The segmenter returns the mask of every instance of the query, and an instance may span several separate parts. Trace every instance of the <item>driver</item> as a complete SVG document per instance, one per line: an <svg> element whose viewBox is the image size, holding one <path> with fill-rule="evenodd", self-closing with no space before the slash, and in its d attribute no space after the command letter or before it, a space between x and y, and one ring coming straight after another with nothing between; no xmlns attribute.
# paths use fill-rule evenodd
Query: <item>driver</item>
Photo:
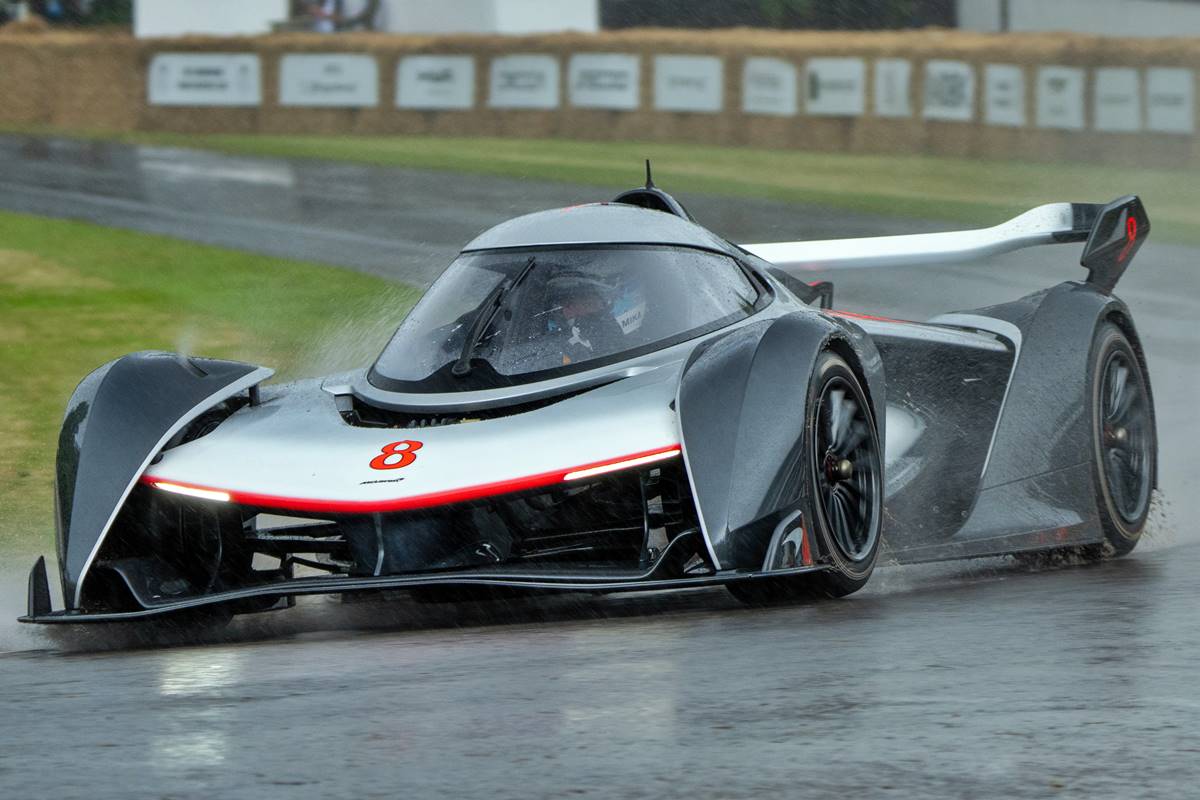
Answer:
<svg viewBox="0 0 1200 800"><path fill-rule="evenodd" d="M554 276L547 284L547 295L550 313L547 322L547 333L558 340L563 351L562 363L565 365L598 357L623 349L621 342L625 333L614 312L615 290L606 283L578 272L566 272Z"/></svg>

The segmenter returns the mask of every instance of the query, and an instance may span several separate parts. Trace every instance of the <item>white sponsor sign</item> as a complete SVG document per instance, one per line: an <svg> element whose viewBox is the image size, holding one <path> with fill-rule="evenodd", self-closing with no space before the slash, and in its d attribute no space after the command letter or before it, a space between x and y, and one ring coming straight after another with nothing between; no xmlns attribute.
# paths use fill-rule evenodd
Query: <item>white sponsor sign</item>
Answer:
<svg viewBox="0 0 1200 800"><path fill-rule="evenodd" d="M185 106L258 106L261 102L260 58L254 54L224 53L160 53L152 57L148 74L148 102L152 105Z"/></svg>
<svg viewBox="0 0 1200 800"><path fill-rule="evenodd" d="M794 116L798 110L797 80L798 70L792 63L777 58L751 57L746 59L743 66L742 95L742 104L744 113L783 116Z"/></svg>
<svg viewBox="0 0 1200 800"><path fill-rule="evenodd" d="M1084 69L1061 66L1047 66L1039 68L1037 74L1036 121L1037 127L1070 130L1081 130L1085 127L1084 112Z"/></svg>
<svg viewBox="0 0 1200 800"><path fill-rule="evenodd" d="M548 55L521 55L499 56L491 60L489 106L496 108L535 109L548 109L557 108L559 104L559 63L557 57Z"/></svg>
<svg viewBox="0 0 1200 800"><path fill-rule="evenodd" d="M923 116L927 119L949 121L970 121L974 118L975 74L972 66L966 62L939 60L930 60L925 64Z"/></svg>
<svg viewBox="0 0 1200 800"><path fill-rule="evenodd" d="M723 64L720 58L709 56L661 55L655 57L654 92L654 106L659 110L715 113L721 111L723 104Z"/></svg>
<svg viewBox="0 0 1200 800"><path fill-rule="evenodd" d="M377 61L373 56L353 54L286 54L280 60L279 101L282 106L359 107L376 107L379 102L379 81Z"/></svg>
<svg viewBox="0 0 1200 800"><path fill-rule="evenodd" d="M640 93L640 57L632 54L586 53L573 55L570 60L568 70L568 91L570 104L577 107L629 110L635 110L639 107Z"/></svg>
<svg viewBox="0 0 1200 800"><path fill-rule="evenodd" d="M815 58L808 61L806 67L806 111L809 115L828 116L858 116L863 114L865 109L865 61L855 58Z"/></svg>
<svg viewBox="0 0 1200 800"><path fill-rule="evenodd" d="M1134 132L1142 129L1142 108L1139 72L1133 68L1098 68L1094 74L1093 98L1094 102L1094 126L1096 130L1108 132Z"/></svg>
<svg viewBox="0 0 1200 800"><path fill-rule="evenodd" d="M911 62L905 59L879 59L874 64L874 110L876 115L882 117L910 117L912 113L910 98L910 86L912 67Z"/></svg>
<svg viewBox="0 0 1200 800"><path fill-rule="evenodd" d="M1024 70L1020 66L1005 64L987 64L985 68L984 90L984 119L988 125L1020 127L1026 124L1025 82Z"/></svg>
<svg viewBox="0 0 1200 800"><path fill-rule="evenodd" d="M402 58L397 66L396 87L396 104L398 108L429 110L471 109L474 105L475 95L475 65L473 57L462 55L447 56L431 55L415 55Z"/></svg>
<svg viewBox="0 0 1200 800"><path fill-rule="evenodd" d="M161 37L262 35L271 33L272 25L288 18L291 0L141 0L123 4L127 7L132 6L134 35L139 39ZM97 0L89 0L83 3L75 3L86 13ZM69 3L57 2L60 11ZM13 7L12 1L0 4Z"/></svg>
<svg viewBox="0 0 1200 800"><path fill-rule="evenodd" d="M1194 77L1191 70L1178 68L1151 68L1146 71L1146 93L1147 127L1151 131L1188 134L1195 133Z"/></svg>

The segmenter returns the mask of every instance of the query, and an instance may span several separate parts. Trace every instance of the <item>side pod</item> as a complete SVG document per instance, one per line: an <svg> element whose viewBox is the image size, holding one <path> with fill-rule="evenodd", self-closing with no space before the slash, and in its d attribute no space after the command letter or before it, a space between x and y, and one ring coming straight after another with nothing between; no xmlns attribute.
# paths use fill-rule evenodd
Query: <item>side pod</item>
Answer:
<svg viewBox="0 0 1200 800"><path fill-rule="evenodd" d="M239 362L185 357L165 352L143 352L122 357L96 370L81 382L70 399L59 438L56 466L56 496L58 553L64 599L68 609L79 607L84 578L122 505L149 462L181 430L208 409L272 376L273 370Z"/></svg>
<svg viewBox="0 0 1200 800"><path fill-rule="evenodd" d="M1068 282L1016 301L968 312L1009 322L1020 331L1022 342L996 432L982 486L984 492L1052 472L1065 472L1061 465L1077 465L1090 463L1092 447L1087 405L1090 401L1087 369L1096 326L1109 316L1121 321L1140 355L1140 343L1128 309L1123 302L1101 291L1090 282ZM1091 499L1091 477L1084 471L1075 490L1060 495Z"/></svg>
<svg viewBox="0 0 1200 800"><path fill-rule="evenodd" d="M1089 368L1097 324L1109 319L1123 328L1139 358L1145 360L1135 327L1126 305L1089 282L1069 282L1009 303L936 318L931 323L971 324L971 317L998 319L1010 325L1018 352L974 506L953 538L904 553L902 560L909 562L999 554L1029 547L1029 532L1054 531L1055 545L1089 544L1103 539L1097 514L1097 489L1092 466L1094 450L1090 404Z"/></svg>
<svg viewBox="0 0 1200 800"><path fill-rule="evenodd" d="M877 421L884 419L881 363L872 343L849 326L814 313L799 312L738 329L694 353L684 369L676 399L685 459L710 552L719 569L761 569L773 530L781 518L794 510L804 501L805 473L804 453L807 393L814 366L820 353L836 339L846 351L854 352L865 373Z"/></svg>

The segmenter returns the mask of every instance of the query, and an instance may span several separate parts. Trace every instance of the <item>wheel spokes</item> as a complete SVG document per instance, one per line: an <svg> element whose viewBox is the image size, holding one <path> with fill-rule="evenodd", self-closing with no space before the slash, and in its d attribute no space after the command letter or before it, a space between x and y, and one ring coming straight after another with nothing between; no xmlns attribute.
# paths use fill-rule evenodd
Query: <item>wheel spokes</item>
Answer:
<svg viewBox="0 0 1200 800"><path fill-rule="evenodd" d="M814 460L820 505L829 533L839 549L850 559L859 560L870 552L878 513L875 507L879 491L877 476L879 463L868 417L856 394L843 378L836 377L827 384L820 398L817 414L816 447Z"/></svg>
<svg viewBox="0 0 1200 800"><path fill-rule="evenodd" d="M1149 425L1145 391L1134 366L1126 353L1116 349L1110 356L1103 373L1101 436L1103 469L1113 504L1122 517L1131 522L1141 518L1150 495L1148 464L1152 433L1147 433Z"/></svg>
<svg viewBox="0 0 1200 800"><path fill-rule="evenodd" d="M858 450L869 434L869 429L865 421L859 420L855 420L850 426L846 441L841 446L837 451L839 456L856 461L852 457Z"/></svg>
<svg viewBox="0 0 1200 800"><path fill-rule="evenodd" d="M1114 448L1109 450L1107 455L1110 489L1114 496L1114 501L1118 508L1123 512L1128 509L1127 485L1129 477L1129 471L1123 463L1120 452Z"/></svg>
<svg viewBox="0 0 1200 800"><path fill-rule="evenodd" d="M857 522L857 516L851 509L851 505L844 493L844 485L838 485L829 493L827 501L827 510L830 522L838 542L847 553L856 553L860 545L860 536L856 536Z"/></svg>
<svg viewBox="0 0 1200 800"><path fill-rule="evenodd" d="M854 491L848 483L842 483L837 490L843 506L843 510L848 522L848 530L850 534L850 542L856 550L864 543L867 533L864 529L864 519L861 496Z"/></svg>
<svg viewBox="0 0 1200 800"><path fill-rule="evenodd" d="M844 452L843 446L848 430L854 422L858 409L858 405L853 399L847 398L846 392L840 389L836 389L830 392L829 401L831 409L830 413L829 446L836 452L840 454Z"/></svg>
<svg viewBox="0 0 1200 800"><path fill-rule="evenodd" d="M1129 374L1129 370L1118 359L1114 359L1110 367L1109 386L1106 419L1113 422L1121 420L1128 411L1127 405L1133 393L1127 390Z"/></svg>

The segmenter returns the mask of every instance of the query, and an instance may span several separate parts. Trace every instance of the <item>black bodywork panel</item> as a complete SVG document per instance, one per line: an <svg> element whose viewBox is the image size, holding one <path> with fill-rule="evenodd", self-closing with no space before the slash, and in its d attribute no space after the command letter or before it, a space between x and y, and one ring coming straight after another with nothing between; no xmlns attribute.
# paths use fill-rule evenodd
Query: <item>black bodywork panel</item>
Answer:
<svg viewBox="0 0 1200 800"><path fill-rule="evenodd" d="M1019 331L1019 351L1009 379L991 389L981 386L975 399L960 394L957 406L954 391L927 393L928 415L939 420L939 438L977 413L979 428L962 431L961 453L947 452L932 462L935 467L889 500L885 536L896 559L907 562L997 554L1017 550L1095 542L1101 539L1092 466L1088 366L1096 327L1107 318L1121 325L1141 355L1136 332L1125 304L1088 283L1069 282L1007 304L963 312L1007 322ZM1005 364L995 363L988 378L983 362L964 367L983 384L997 380ZM902 396L905 377L889 371L889 396ZM875 336L887 360L897 352L886 337ZM962 379L934 372L931 376L942 382ZM1002 406L996 407L996 393L1003 388Z"/></svg>
<svg viewBox="0 0 1200 800"><path fill-rule="evenodd" d="M303 595L367 593L394 590L441 588L508 590L527 592L578 592L599 594L622 591L656 591L676 589L692 589L760 579L764 576L756 571L727 574L677 575L661 568L671 560L665 559L647 570L579 573L566 571L555 573L486 569L370 577L309 577L285 579L274 583L220 591L209 595L153 602L135 610L81 612L70 610L40 612L33 604L20 622L47 624L82 624L137 621L186 613L212 606L235 607L257 604L260 611L273 608L269 601ZM825 566L815 565L788 569L770 574L794 576L821 572ZM30 587L46 581L44 560L39 559L30 573Z"/></svg>
<svg viewBox="0 0 1200 800"><path fill-rule="evenodd" d="M1088 237L1080 264L1089 270L1088 282L1104 292L1111 292L1150 233L1150 220L1140 198L1132 195L1115 200L1101 209Z"/></svg>
<svg viewBox="0 0 1200 800"><path fill-rule="evenodd" d="M65 600L69 608L75 605L79 583L101 539L142 470L173 432L227 396L229 387L256 373L268 378L270 370L239 362L187 357L165 352L142 352L125 356L101 367L83 380L70 399L59 438L56 465L56 501L60 567Z"/></svg>
<svg viewBox="0 0 1200 800"><path fill-rule="evenodd" d="M906 335L914 326L900 325L894 335L876 333L873 337L883 360L889 404L921 426L920 436L902 456L889 458L886 489L885 540L890 551L895 552L916 543L926 544L951 539L963 524L977 494L995 426L1004 399L1015 356L1015 348L1001 348L1001 339L994 340L998 349L982 349L965 342L942 342Z"/></svg>

